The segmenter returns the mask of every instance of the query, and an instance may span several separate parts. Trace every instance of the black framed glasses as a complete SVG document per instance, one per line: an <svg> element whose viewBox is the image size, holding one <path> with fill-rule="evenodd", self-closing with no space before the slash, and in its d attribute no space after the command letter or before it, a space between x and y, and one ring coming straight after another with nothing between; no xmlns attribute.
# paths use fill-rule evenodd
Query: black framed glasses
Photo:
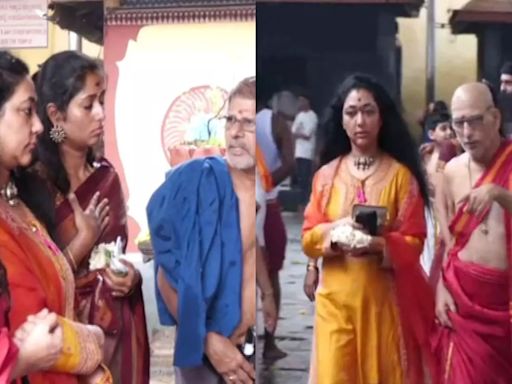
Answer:
<svg viewBox="0 0 512 384"><path fill-rule="evenodd" d="M240 127L243 131L253 133L251 132L255 132L256 124L254 119L246 118L238 118L233 115L220 116L220 120L225 123L225 127L228 131L236 126Z"/></svg>
<svg viewBox="0 0 512 384"><path fill-rule="evenodd" d="M487 112L493 108L492 106L488 106L484 112L477 114L465 117L457 118L451 118L451 124L452 128L457 132L462 132L466 124L472 129L481 129L484 125L485 117Z"/></svg>

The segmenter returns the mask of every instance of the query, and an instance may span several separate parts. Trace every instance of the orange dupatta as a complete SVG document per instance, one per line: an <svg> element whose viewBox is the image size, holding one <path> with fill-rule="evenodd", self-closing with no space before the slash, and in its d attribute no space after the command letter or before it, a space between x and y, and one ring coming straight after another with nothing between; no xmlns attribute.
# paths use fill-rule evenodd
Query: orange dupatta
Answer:
<svg viewBox="0 0 512 384"><path fill-rule="evenodd" d="M31 384L78 384L78 374L66 373L62 371L88 373L95 369L101 361L102 354L95 338L85 326L73 322L74 316L74 280L73 275L64 257L35 220L31 223L25 223L11 213L7 203L2 200L0 204L0 257L7 271L12 304L10 314L11 333L24 323L28 315L37 313L45 307L59 315L59 322L62 326L64 339L63 352L52 371L39 372L28 375Z"/></svg>
<svg viewBox="0 0 512 384"><path fill-rule="evenodd" d="M256 166L260 175L262 183L264 189L267 193L273 190L274 187L271 173L268 168L266 164L264 156L261 150L257 144L256 146Z"/></svg>
<svg viewBox="0 0 512 384"><path fill-rule="evenodd" d="M406 375L407 383L416 384L425 383L426 377L430 377L432 384L438 383L439 374L436 360L433 355L430 346L430 334L433 329L435 317L434 308L434 295L426 276L419 262L419 258L423 248L422 240L426 235L426 226L424 216L424 202L419 192L419 186L411 174L409 185L400 192L397 216L390 231L384 235L387 250L395 272L395 281L397 303L400 316L400 321L406 355ZM311 249L308 256L313 257L322 257L321 243L330 227L330 221L326 213L326 208L331 197L333 181L340 170L342 158L335 160L324 168L322 176L320 171L315 174L313 182L313 190L310 201L305 212L303 228L303 242L306 235L312 238L311 242L318 245Z"/></svg>

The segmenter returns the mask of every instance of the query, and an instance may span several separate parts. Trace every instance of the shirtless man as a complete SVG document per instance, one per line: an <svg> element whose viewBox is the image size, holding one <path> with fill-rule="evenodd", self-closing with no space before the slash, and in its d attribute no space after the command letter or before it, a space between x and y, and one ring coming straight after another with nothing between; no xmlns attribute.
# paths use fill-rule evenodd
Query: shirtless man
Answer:
<svg viewBox="0 0 512 384"><path fill-rule="evenodd" d="M207 328L204 343L205 364L189 367L176 367L176 384L216 384L224 382L231 383L253 383L255 379L255 367L241 354L241 348L246 341L246 337L255 325L256 305L256 247L255 224L255 128L256 100L255 79L245 79L229 95L225 132L227 152L227 166L234 190L238 199L239 221L243 253L241 303L239 323L228 337ZM163 269L159 268L157 274L157 284L158 290L168 310L177 323L177 332L180 327L180 319L184 322L189 320L180 317L178 310L178 292L169 281ZM151 235L157 261L158 258L158 248L152 231ZM197 270L198 274L209 274L209 270L205 267L204 271ZM150 208L148 205L148 214L151 228ZM228 272L222 279L232 278ZM219 285L224 285L224 280L220 280ZM230 314L226 313L226 319L230 319ZM221 231L229 230L222 226ZM177 213L172 217L180 217ZM184 184L189 179L183 179ZM219 255L213 257L225 257ZM181 167L190 166L186 164Z"/></svg>
<svg viewBox="0 0 512 384"><path fill-rule="evenodd" d="M274 95L271 108L260 108L264 105L259 105L256 121L257 128L256 135L257 144L263 155L264 161L270 172L274 188L267 193L266 212L264 227L265 247L268 274L271 280L273 293L278 316L281 302L281 290L279 276L280 271L283 267L286 253L287 235L281 212L281 207L278 200L279 186L285 179L292 175L295 167L293 138L290 128L297 110L297 101L295 95L288 91L281 91ZM270 331L267 327L265 331L263 353L264 360L273 361L286 357L286 353L277 346L275 340L275 331Z"/></svg>
<svg viewBox="0 0 512 384"><path fill-rule="evenodd" d="M454 142L454 135L450 123L450 113L441 111L439 112L429 112L425 118L424 127L431 142L425 144L420 147L421 158L427 174L431 199L434 204L435 193L437 186L442 178L444 166L452 158L457 155L457 146ZM422 266L427 274L430 273L431 266L434 256L436 248L436 239L438 235L437 230L438 226L435 220L436 216L431 209L426 208L425 213L427 224L427 237L424 246L424 251L420 259ZM435 203L431 208L435 208Z"/></svg>
<svg viewBox="0 0 512 384"><path fill-rule="evenodd" d="M512 236L511 228L512 200L512 145L501 136L501 114L494 104L489 88L480 82L461 85L454 93L451 106L453 128L459 141L466 152L454 158L446 165L440 190L443 200L441 215L445 216L442 222L451 223L449 230L445 224L441 231L449 249L444 257L442 278L437 283L436 311L439 327L434 338L434 347L441 358L442 376L447 384L506 383L512 382L512 360L509 305L510 299L510 269L509 265Z"/></svg>

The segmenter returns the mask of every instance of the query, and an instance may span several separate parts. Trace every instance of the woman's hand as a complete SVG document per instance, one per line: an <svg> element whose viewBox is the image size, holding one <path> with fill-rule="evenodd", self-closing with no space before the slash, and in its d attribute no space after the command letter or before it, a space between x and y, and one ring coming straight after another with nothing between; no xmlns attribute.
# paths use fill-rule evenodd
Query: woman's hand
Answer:
<svg viewBox="0 0 512 384"><path fill-rule="evenodd" d="M363 246L355 246L353 247L349 245L344 245L343 248L344 252L350 253L353 256L362 256L366 254L370 254L383 253L385 249L385 242L384 238L377 236L370 236L368 240L368 244Z"/></svg>
<svg viewBox="0 0 512 384"><path fill-rule="evenodd" d="M121 276L117 274L108 267L105 271L105 280L108 285L113 291L111 296L118 297L122 297L126 296L132 292L135 286L139 283L141 278L140 274L133 265L133 264L128 261L123 259L119 259L120 262L124 264L127 268L128 272L125 276Z"/></svg>
<svg viewBox="0 0 512 384"><path fill-rule="evenodd" d="M15 369L14 377L19 377L31 372L47 370L55 364L61 354L63 345L63 336L62 329L59 324L57 315L45 309L35 315L29 316L26 322L16 330L14 340L19 349L18 358Z"/></svg>
<svg viewBox="0 0 512 384"><path fill-rule="evenodd" d="M322 254L326 257L338 256L343 255L344 249L344 245L340 243L332 242L331 239L331 231L338 227L345 226L349 226L355 229L361 229L361 225L357 223L350 217L344 217L344 218L334 221L330 223L325 227L324 234L324 242L322 248Z"/></svg>
<svg viewBox="0 0 512 384"><path fill-rule="evenodd" d="M113 379L111 374L105 366L100 365L93 373L85 376L81 376L79 379L79 384L113 384Z"/></svg>
<svg viewBox="0 0 512 384"><path fill-rule="evenodd" d="M90 201L88 206L84 211L81 207L74 193L72 193L67 197L74 212L75 225L77 230L77 234L75 237L81 248L89 250L93 247L101 234L107 226L109 221L109 204L108 199L104 199L99 203L99 192L96 192Z"/></svg>
<svg viewBox="0 0 512 384"><path fill-rule="evenodd" d="M343 242L339 241L332 241L331 236L331 231L339 227L351 227L352 229L364 232L362 226L354 221L351 217L346 217L332 223L328 231L325 235L324 246L324 255L328 256L333 255L338 255L343 254L348 252L351 253L355 252L357 250L351 244L347 244Z"/></svg>
<svg viewBox="0 0 512 384"><path fill-rule="evenodd" d="M304 292L310 301L313 302L315 299L315 293L318 286L319 280L319 272L317 267L313 268L308 268L305 276L304 281L303 288Z"/></svg>

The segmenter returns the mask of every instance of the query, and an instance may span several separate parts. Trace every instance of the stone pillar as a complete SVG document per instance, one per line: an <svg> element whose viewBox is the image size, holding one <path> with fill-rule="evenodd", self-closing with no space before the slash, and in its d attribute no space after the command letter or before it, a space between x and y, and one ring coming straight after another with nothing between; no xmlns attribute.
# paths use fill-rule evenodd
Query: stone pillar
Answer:
<svg viewBox="0 0 512 384"><path fill-rule="evenodd" d="M69 49L71 50L75 50L79 52L83 51L82 50L82 37L76 33L71 31L68 32L69 38Z"/></svg>
<svg viewBox="0 0 512 384"><path fill-rule="evenodd" d="M399 94L398 90L399 82L397 78L399 72L397 66L398 62L396 57L397 53L396 39L397 29L397 24L393 14L384 11L378 13L377 20L377 45L377 53L382 67L381 74L383 82L392 96L398 100Z"/></svg>
<svg viewBox="0 0 512 384"><path fill-rule="evenodd" d="M499 80L500 76L499 72L502 65L503 58L502 39L502 34L501 29L497 26L487 26L478 37L478 45L479 67L478 71L479 75L479 79L484 78L490 81L495 85L499 87Z"/></svg>

